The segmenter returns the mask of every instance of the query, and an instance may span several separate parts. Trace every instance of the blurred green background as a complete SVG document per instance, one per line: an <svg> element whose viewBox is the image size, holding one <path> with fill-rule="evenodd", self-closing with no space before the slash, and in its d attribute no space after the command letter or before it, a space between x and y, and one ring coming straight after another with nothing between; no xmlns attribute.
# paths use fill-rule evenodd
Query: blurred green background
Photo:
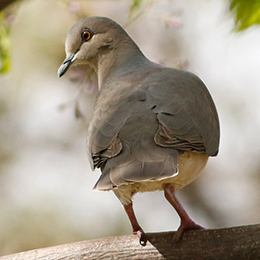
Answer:
<svg viewBox="0 0 260 260"><path fill-rule="evenodd" d="M112 192L92 192L92 188L99 176L99 171L91 172L86 153L87 129L95 96L97 92L95 75L89 68L79 67L72 69L61 79L57 79L57 69L65 57L64 44L66 34L75 21L86 16L107 16L120 23L137 43L146 56L155 62L191 71L200 76L211 92L219 113L221 125L221 142L219 156L211 159L199 179L182 190L177 194L192 218L198 223L207 228L214 228L259 223L260 219L260 160L260 79L259 75L260 55L259 1L198 0L194 1L182 0L87 0L83 1L59 0L17 0L0 11L0 232L0 255L64 243L115 235L130 234L132 229L119 201ZM177 229L179 222L178 217L161 192L137 194L134 200L137 217L145 231L156 232Z"/></svg>

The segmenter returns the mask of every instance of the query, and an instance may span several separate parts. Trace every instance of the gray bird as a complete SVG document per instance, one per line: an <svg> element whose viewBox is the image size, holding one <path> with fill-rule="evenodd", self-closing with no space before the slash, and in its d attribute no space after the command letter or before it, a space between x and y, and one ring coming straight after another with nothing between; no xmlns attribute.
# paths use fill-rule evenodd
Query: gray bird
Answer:
<svg viewBox="0 0 260 260"><path fill-rule="evenodd" d="M209 156L216 156L218 152L220 132L217 111L210 94L203 82L195 75L189 72L173 68L168 68L152 62L146 58L135 43L120 25L110 19L102 17L90 17L78 21L70 30L66 39L66 58L58 71L59 78L65 74L70 65L87 64L94 68L98 76L99 92L95 104L92 120L89 127L88 144L89 157L93 168L101 168L102 174L93 189L97 190L106 191L112 190L122 203L131 223L134 233L138 233L142 246L146 243L145 234L134 215L132 198L135 193L140 192L163 190L166 198L180 216L181 223L175 235L179 240L184 230L203 228L192 221L175 196L175 192L195 180L205 166Z"/></svg>

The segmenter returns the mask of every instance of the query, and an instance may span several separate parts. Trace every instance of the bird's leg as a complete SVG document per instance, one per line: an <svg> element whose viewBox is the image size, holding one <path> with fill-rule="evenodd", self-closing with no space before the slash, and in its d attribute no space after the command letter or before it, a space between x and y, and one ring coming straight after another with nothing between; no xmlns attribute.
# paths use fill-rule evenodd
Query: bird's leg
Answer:
<svg viewBox="0 0 260 260"><path fill-rule="evenodd" d="M139 232L143 232L142 228L139 226L141 225L139 225L134 212L132 203L126 205L124 205L124 208L128 216L131 223L133 229L133 233L135 234Z"/></svg>
<svg viewBox="0 0 260 260"><path fill-rule="evenodd" d="M169 202L175 209L179 215L181 219L181 223L176 233L175 234L175 240L178 241L181 239L182 235L185 230L194 229L202 229L204 228L194 222L188 215L186 211L184 209L181 204L178 200L175 195L175 187L170 184L165 184L164 187L165 196L166 198Z"/></svg>
<svg viewBox="0 0 260 260"><path fill-rule="evenodd" d="M147 240L144 232L138 223L138 222L135 215L133 208L132 201L130 204L124 205L124 208L127 214L132 226L133 232L133 233L138 235L140 244L145 247Z"/></svg>

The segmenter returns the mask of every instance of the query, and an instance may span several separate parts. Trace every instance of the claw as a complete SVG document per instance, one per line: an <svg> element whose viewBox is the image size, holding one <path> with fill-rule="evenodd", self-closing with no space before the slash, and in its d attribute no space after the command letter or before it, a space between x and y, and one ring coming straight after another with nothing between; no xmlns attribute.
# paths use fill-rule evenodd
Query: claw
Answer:
<svg viewBox="0 0 260 260"><path fill-rule="evenodd" d="M139 242L141 246L146 246L147 242L147 238L145 233L142 231L137 231L137 234L139 238Z"/></svg>
<svg viewBox="0 0 260 260"><path fill-rule="evenodd" d="M193 222L187 222L187 223L185 222L181 223L180 227L178 229L174 235L174 239L173 237L174 242L179 242L181 239L184 232L184 231L188 230L203 229L204 229L203 227L199 225L192 221Z"/></svg>

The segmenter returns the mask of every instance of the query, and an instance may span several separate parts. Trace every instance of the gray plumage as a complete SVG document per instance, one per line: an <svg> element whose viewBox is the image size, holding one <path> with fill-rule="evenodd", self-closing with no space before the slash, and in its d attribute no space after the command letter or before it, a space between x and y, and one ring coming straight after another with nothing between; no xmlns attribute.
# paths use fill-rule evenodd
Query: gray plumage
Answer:
<svg viewBox="0 0 260 260"><path fill-rule="evenodd" d="M68 34L66 42L66 49L67 57L58 72L61 77L72 63L77 64L87 63L97 71L99 85L99 92L95 105L92 120L90 124L88 138L88 152L92 168L101 168L102 174L94 188L98 190L109 190L113 189L124 205L131 203L131 196L138 191L149 191L164 188L164 183L171 183L177 190L194 180L205 165L208 157L217 155L219 144L219 122L217 112L211 96L203 83L196 75L179 69L169 68L156 64L148 60L129 36L118 24L107 18L91 17L80 21L73 26ZM90 39L85 40L83 34L90 32Z"/></svg>
<svg viewBox="0 0 260 260"><path fill-rule="evenodd" d="M100 166L105 163L102 176L95 188L99 189L110 189L114 187L136 181L155 180L171 176L177 172L177 156L184 151L195 151L212 155L216 155L218 151L218 124L216 111L211 98L204 84L193 74L179 70L165 68L151 63L148 67L142 70L138 67L135 76L136 84L130 80L133 76L132 72L108 81L98 96L92 123L90 127L88 147L94 160L94 166Z"/></svg>

